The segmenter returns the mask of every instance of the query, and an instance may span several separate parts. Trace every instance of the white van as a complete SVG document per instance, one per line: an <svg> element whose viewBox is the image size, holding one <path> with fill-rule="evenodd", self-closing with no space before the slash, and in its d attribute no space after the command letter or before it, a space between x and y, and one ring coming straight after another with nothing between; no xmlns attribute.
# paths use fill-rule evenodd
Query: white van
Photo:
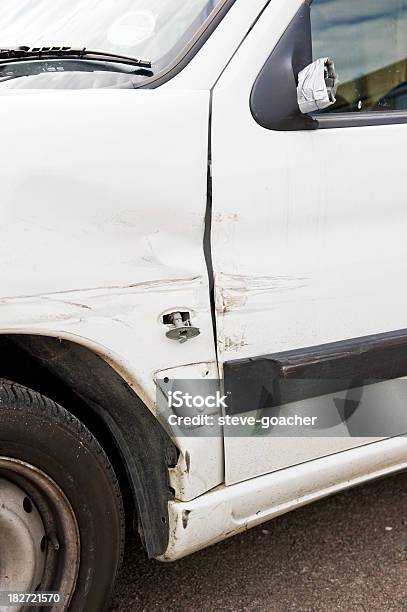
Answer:
<svg viewBox="0 0 407 612"><path fill-rule="evenodd" d="M0 7L0 355L0 604L13 610L46 603L59 610L99 612L107 606L128 534L136 523L149 558L172 561L306 503L407 467L407 416L403 377L407 375L407 239L406 149L407 145L407 0L28 0L2 0Z"/></svg>

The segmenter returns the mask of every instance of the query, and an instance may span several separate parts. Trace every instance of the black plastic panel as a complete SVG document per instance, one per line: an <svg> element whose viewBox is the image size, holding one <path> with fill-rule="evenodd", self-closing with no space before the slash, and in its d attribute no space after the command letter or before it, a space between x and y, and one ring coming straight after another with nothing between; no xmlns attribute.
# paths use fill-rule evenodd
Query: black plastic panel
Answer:
<svg viewBox="0 0 407 612"><path fill-rule="evenodd" d="M236 414L306 399L378 382L398 378L407 375L407 329L395 331L263 356L231 361L224 363L225 391L231 393L227 413Z"/></svg>
<svg viewBox="0 0 407 612"><path fill-rule="evenodd" d="M312 51L310 9L309 2L305 2L301 7L272 52L256 80L252 90L250 103L252 115L260 125L268 129L285 131L290 130L316 129L319 125L313 118L302 114L299 109L297 101L297 87L298 73L312 62Z"/></svg>

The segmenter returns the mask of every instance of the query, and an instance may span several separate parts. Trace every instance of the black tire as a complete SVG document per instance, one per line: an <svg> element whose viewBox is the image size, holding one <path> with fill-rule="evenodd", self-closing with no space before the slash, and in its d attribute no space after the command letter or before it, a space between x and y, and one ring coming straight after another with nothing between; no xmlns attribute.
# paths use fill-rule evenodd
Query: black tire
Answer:
<svg viewBox="0 0 407 612"><path fill-rule="evenodd" d="M26 387L0 379L0 456L18 459L34 466L41 470L57 483L69 501L76 517L80 535L80 563L76 586L69 609L73 612L101 612L107 608L118 569L122 559L124 540L124 513L120 488L113 469L105 453L95 438L81 422L61 406Z"/></svg>

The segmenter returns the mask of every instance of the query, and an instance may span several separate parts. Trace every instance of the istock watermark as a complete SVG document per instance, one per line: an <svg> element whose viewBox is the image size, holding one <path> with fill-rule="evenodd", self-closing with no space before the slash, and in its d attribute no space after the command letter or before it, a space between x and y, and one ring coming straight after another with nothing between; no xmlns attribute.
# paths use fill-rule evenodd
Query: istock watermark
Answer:
<svg viewBox="0 0 407 612"><path fill-rule="evenodd" d="M234 382L232 389L226 389L221 381L204 379L190 380L164 378L157 381L157 394L156 403L159 416L170 433L180 436L262 437L266 436L287 437L356 437L383 438L407 434L407 379L356 381L350 385L349 380L319 380L306 379L285 381L279 386L274 380L269 388L255 389L249 395L247 387Z"/></svg>
<svg viewBox="0 0 407 612"><path fill-rule="evenodd" d="M193 394L179 390L174 392L170 391L168 393L168 407L171 408L183 408L181 407L194 408L201 410L206 408L213 409L217 408L220 409L227 409L227 395L222 395L219 389L216 391L215 395L205 395Z"/></svg>

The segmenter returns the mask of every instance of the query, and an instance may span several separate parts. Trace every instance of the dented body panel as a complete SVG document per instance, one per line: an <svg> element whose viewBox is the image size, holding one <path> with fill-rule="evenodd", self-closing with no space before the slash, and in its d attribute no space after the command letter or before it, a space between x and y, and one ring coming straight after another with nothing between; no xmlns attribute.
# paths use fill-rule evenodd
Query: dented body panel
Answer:
<svg viewBox="0 0 407 612"><path fill-rule="evenodd" d="M299 0L270 2L226 69L214 90L212 116L213 211L212 254L215 279L216 316L220 367L226 362L299 349L405 328L407 301L404 280L407 263L405 232L407 213L404 179L404 153L407 137L407 124L290 131L267 129L257 123L250 107L251 94L258 75L303 3ZM351 438L338 430L338 437L286 440L265 436L260 439L225 438L225 477L227 485L369 442L370 438ZM248 402L247 411L256 414L256 403Z"/></svg>
<svg viewBox="0 0 407 612"><path fill-rule="evenodd" d="M209 92L145 91L25 92L0 96L0 113L7 118L2 130L0 205L2 220L0 232L0 333L31 333L64 338L87 346L105 358L135 390L150 409L155 412L155 372L193 363L216 363L209 297L207 268L202 247L206 201ZM194 452L194 440L190 440L191 470L178 479L180 499L189 499L219 484L222 479L222 445L220 440ZM161 317L163 313L187 307L200 331L200 336L183 346L167 339ZM211 458L210 463L215 469L201 471L203 456ZM179 446L184 453L184 439L179 439Z"/></svg>
<svg viewBox="0 0 407 612"><path fill-rule="evenodd" d="M228 487L222 486L191 502L170 502L169 508L171 529L168 550L159 560L172 561L248 529L287 512L322 498L339 492L352 486L359 485L371 479L382 477L407 468L407 441L405 437L399 437L333 455L330 457L316 460L232 485Z"/></svg>
<svg viewBox="0 0 407 612"><path fill-rule="evenodd" d="M250 110L250 96L255 79L301 5L301 0L237 0L211 37L182 71L155 89L52 91L0 91L0 112L3 120L0 156L0 334L49 336L82 345L106 361L130 386L170 436L178 452L176 462L168 463L168 547L161 560L174 560L297 507L356 484L406 468L407 444L404 436L372 443L371 438L272 438L175 435L157 409L156 388L161 379L223 380L225 363L405 328L406 294L402 291L407 253L404 228L406 216L403 158L407 133L407 125L334 130L278 132L259 126ZM186 311L200 334L184 344L167 339L163 315Z"/></svg>

